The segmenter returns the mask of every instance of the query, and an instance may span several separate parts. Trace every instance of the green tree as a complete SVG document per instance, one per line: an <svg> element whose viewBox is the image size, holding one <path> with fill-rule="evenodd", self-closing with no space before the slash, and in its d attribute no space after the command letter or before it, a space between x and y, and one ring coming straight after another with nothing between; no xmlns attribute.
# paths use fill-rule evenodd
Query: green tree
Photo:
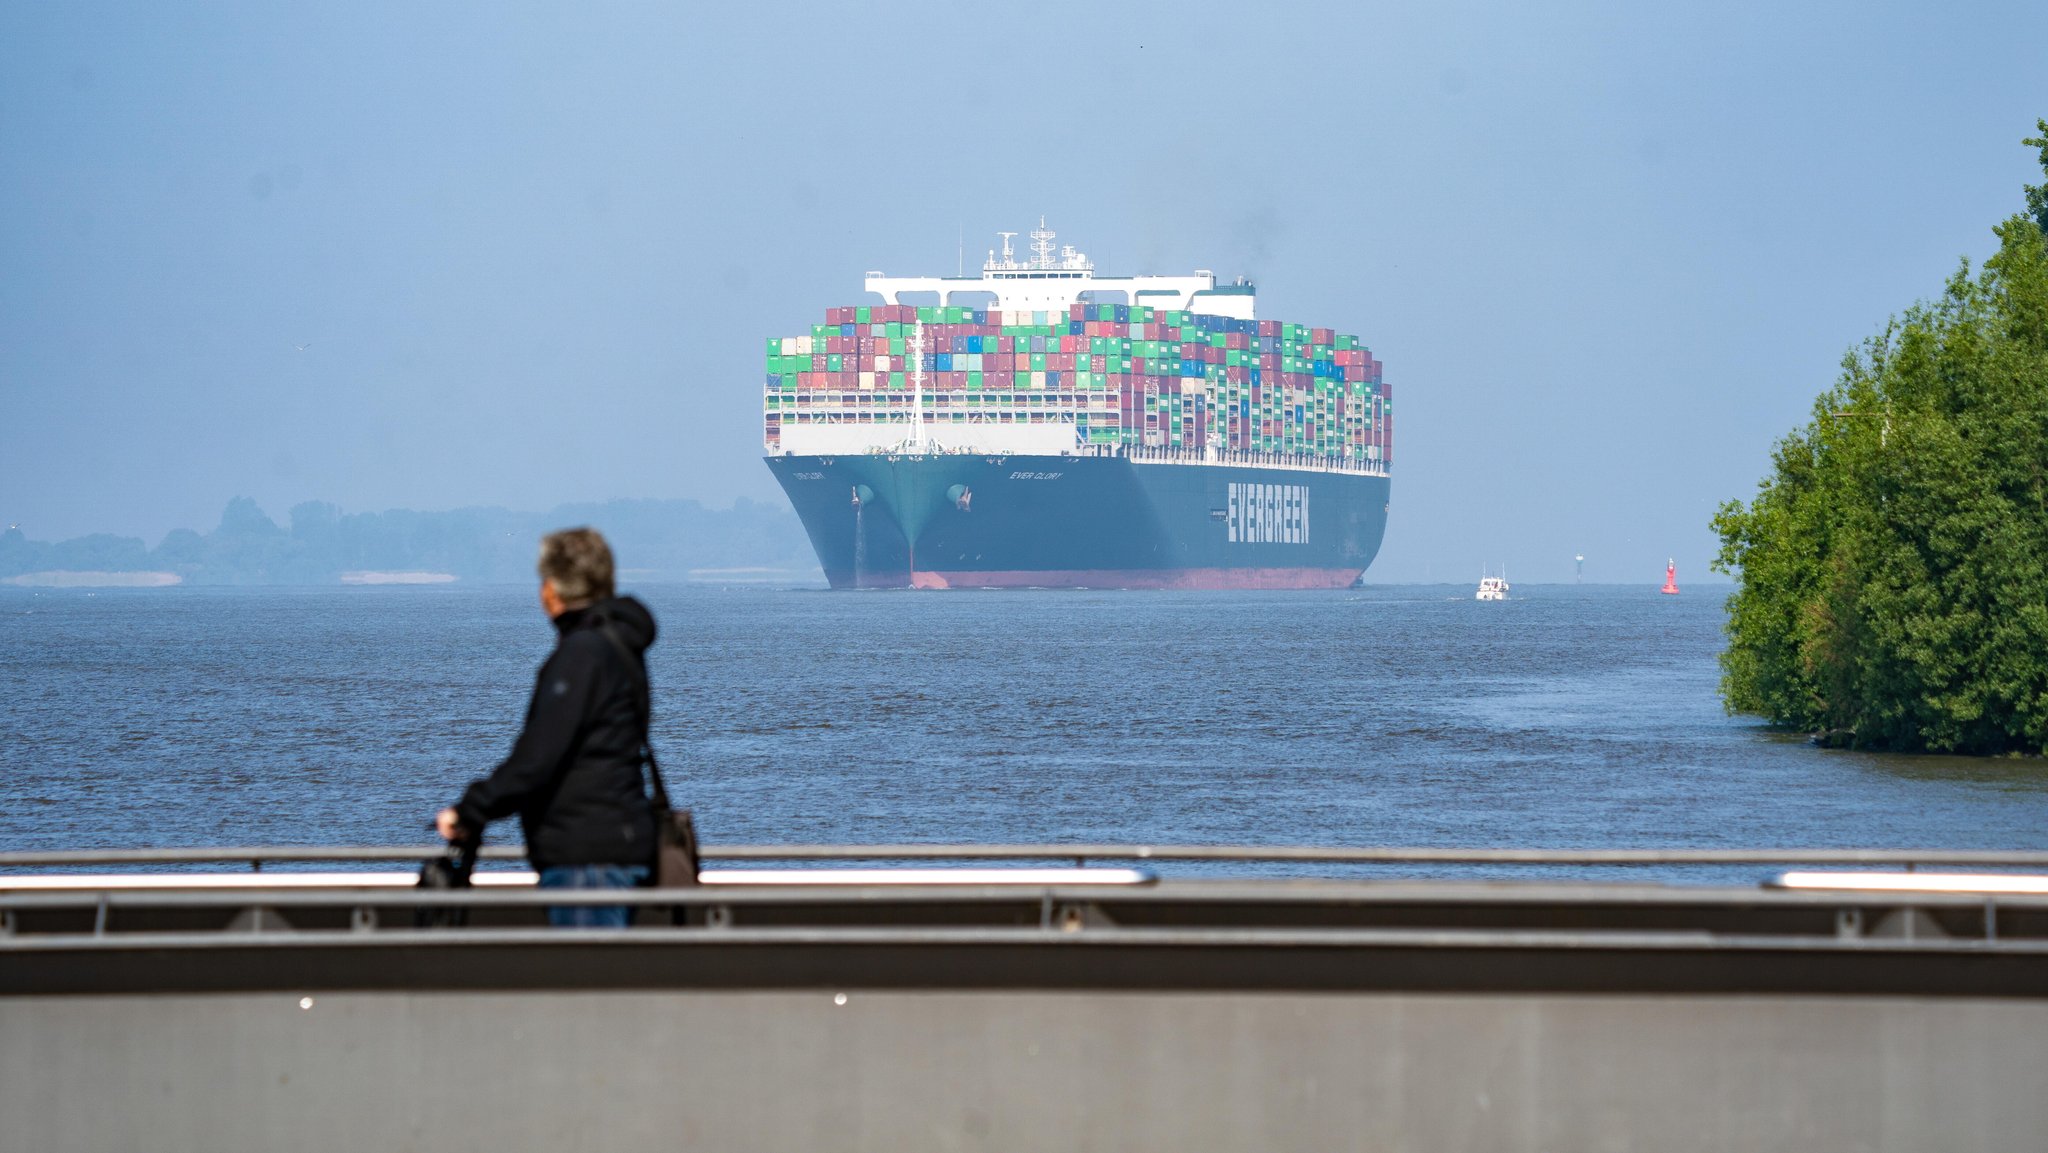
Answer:
<svg viewBox="0 0 2048 1153"><path fill-rule="evenodd" d="M2048 232L2048 179L2043 184L2026 186L2025 192L2028 211L2041 231ZM2024 139L2022 143L2039 149L2039 158L2044 174L2048 174L2048 119L2038 119L2036 127L2042 136Z"/></svg>
<svg viewBox="0 0 2048 1153"><path fill-rule="evenodd" d="M1722 688L1727 707L1855 747L1976 753L2041 752L2048 748L2048 246L2048 183L2027 188L2028 210L1996 227L1999 249L1974 275L1966 261L1935 301L1916 305L1847 357L1836 385L1816 401L1811 422L1776 445L1772 471L1748 506L1729 501L1713 520L1722 544L1715 568L1738 576L1730 604ZM2048 175L2048 120L2036 145Z"/></svg>

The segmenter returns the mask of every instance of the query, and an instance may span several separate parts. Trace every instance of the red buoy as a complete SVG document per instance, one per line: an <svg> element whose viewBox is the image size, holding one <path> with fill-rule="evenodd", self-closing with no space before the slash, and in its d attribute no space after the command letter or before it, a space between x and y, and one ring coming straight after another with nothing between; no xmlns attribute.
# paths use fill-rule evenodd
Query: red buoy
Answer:
<svg viewBox="0 0 2048 1153"><path fill-rule="evenodd" d="M1667 565L1667 580L1659 592L1666 595L1678 595L1680 591L1675 581L1675 559L1669 559Z"/></svg>

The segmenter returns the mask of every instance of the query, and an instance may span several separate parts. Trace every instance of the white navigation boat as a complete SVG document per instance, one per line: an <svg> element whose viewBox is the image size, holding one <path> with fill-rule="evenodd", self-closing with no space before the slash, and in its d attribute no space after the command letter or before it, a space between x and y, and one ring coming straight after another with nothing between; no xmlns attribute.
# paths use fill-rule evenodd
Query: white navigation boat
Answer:
<svg viewBox="0 0 2048 1153"><path fill-rule="evenodd" d="M1505 577L1482 576L1474 599L1482 601L1503 601L1507 599L1510 586Z"/></svg>

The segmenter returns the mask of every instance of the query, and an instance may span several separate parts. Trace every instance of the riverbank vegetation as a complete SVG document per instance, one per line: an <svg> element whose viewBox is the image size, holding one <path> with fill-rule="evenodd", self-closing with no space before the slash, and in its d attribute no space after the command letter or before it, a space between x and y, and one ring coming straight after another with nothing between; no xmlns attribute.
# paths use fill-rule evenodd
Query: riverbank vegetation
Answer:
<svg viewBox="0 0 2048 1153"><path fill-rule="evenodd" d="M2039 149L2045 182L2027 189L2027 211L1997 225L1998 251L1977 271L1964 264L1936 299L1911 308L1847 357L1836 385L1815 401L1811 422L1776 445L1771 470L1751 503L1727 502L1713 520L1722 544L1716 567L1738 579L1729 607L1722 689L1728 708L1822 735L1830 743L1862 748L1983 754L2043 752L2048 746L2048 247L2048 119L2026 144Z"/></svg>

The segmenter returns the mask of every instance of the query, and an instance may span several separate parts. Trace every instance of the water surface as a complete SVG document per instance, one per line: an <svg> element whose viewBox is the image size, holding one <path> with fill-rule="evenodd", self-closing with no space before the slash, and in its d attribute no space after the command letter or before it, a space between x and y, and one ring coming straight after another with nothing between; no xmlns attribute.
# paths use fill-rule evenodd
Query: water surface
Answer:
<svg viewBox="0 0 2048 1153"><path fill-rule="evenodd" d="M728 841L1084 841L1483 846L1728 846L2048 847L2048 777L2041 762L1883 756L1824 750L1722 711L1715 694L1722 592L1660 597L1651 588L1520 586L1509 603L1476 603L1464 587L1378 587L1339 593L871 592L657 586L638 590L663 626L652 656L659 748L708 839ZM0 848L280 843L410 844L423 840L423 822L508 748L551 631L525 586L270 590L6 590L0 606Z"/></svg>

